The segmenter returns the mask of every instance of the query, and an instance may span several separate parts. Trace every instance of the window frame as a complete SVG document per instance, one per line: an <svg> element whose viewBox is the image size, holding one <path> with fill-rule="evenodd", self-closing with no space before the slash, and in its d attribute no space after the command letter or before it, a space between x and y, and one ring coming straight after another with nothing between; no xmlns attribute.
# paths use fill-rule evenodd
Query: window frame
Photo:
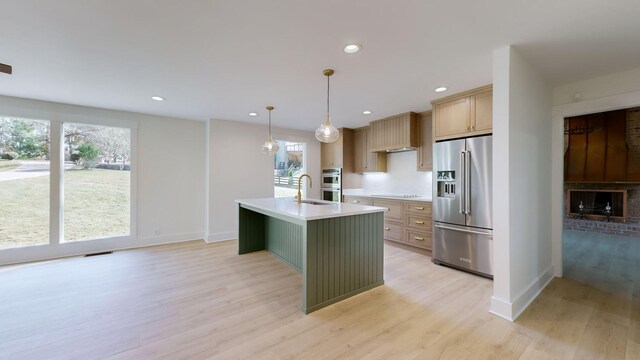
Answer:
<svg viewBox="0 0 640 360"><path fill-rule="evenodd" d="M49 122L50 149L49 216L49 242L45 244L32 245L0 250L0 265L72 256L136 246L138 241L137 206L138 160L138 126L137 122L120 119L107 119L99 116L95 118L83 116L76 114L54 114L57 116L43 116L33 117L17 115L6 115L2 116L29 119L35 119ZM130 144L131 148L130 161L130 204L129 215L130 221L129 234L122 236L105 237L67 242L63 242L64 236L64 124L72 124L127 128L130 132ZM65 117L65 122L54 118Z"/></svg>

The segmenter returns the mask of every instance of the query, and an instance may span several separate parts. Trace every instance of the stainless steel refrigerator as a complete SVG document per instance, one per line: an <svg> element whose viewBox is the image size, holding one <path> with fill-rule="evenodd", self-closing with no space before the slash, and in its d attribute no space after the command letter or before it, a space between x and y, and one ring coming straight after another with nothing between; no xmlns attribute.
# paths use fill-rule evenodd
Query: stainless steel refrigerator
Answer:
<svg viewBox="0 0 640 360"><path fill-rule="evenodd" d="M447 265L488 277L493 277L493 259L492 242L493 236L492 201L492 135L437 142L434 144L433 183L433 263Z"/></svg>

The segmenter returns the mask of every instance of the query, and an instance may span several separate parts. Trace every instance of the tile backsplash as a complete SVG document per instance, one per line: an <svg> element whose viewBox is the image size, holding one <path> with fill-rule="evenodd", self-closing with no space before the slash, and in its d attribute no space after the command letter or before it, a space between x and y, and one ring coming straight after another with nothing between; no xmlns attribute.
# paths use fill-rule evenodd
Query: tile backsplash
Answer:
<svg viewBox="0 0 640 360"><path fill-rule="evenodd" d="M431 195L432 171L416 171L417 151L407 151L405 152L391 153L387 155L387 173L372 173L363 175L362 180L362 188L365 193L376 194L404 194Z"/></svg>

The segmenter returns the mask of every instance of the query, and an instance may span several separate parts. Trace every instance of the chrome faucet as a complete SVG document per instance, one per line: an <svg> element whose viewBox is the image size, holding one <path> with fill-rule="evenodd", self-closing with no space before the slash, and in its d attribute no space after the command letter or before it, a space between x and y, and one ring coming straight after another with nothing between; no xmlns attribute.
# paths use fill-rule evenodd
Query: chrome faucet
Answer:
<svg viewBox="0 0 640 360"><path fill-rule="evenodd" d="M312 186L312 181L311 177L308 174L304 173L306 174L302 174L299 178L298 190L297 195L297 200L298 204L300 204L302 200L301 191L302 179L303 177L307 177L309 180L309 188L313 187Z"/></svg>

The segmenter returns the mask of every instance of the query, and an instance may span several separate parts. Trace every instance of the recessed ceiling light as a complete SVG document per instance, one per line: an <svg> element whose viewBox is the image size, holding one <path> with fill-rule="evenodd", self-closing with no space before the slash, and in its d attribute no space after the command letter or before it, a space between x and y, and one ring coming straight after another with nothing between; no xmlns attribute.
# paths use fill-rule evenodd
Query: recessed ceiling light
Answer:
<svg viewBox="0 0 640 360"><path fill-rule="evenodd" d="M372 112L368 110L366 110L362 112L364 115L368 115L372 114Z"/></svg>
<svg viewBox="0 0 640 360"><path fill-rule="evenodd" d="M258 116L258 113L254 112L250 112L248 115L253 117Z"/></svg>
<svg viewBox="0 0 640 360"><path fill-rule="evenodd" d="M356 53L357 52L361 49L361 45L357 44L349 44L344 47L344 52L350 54Z"/></svg>
<svg viewBox="0 0 640 360"><path fill-rule="evenodd" d="M164 101L165 99L165 98L158 96L152 96L151 99L157 101Z"/></svg>
<svg viewBox="0 0 640 360"><path fill-rule="evenodd" d="M446 91L448 89L445 87L439 87L435 89L435 92L439 93L442 92Z"/></svg>

